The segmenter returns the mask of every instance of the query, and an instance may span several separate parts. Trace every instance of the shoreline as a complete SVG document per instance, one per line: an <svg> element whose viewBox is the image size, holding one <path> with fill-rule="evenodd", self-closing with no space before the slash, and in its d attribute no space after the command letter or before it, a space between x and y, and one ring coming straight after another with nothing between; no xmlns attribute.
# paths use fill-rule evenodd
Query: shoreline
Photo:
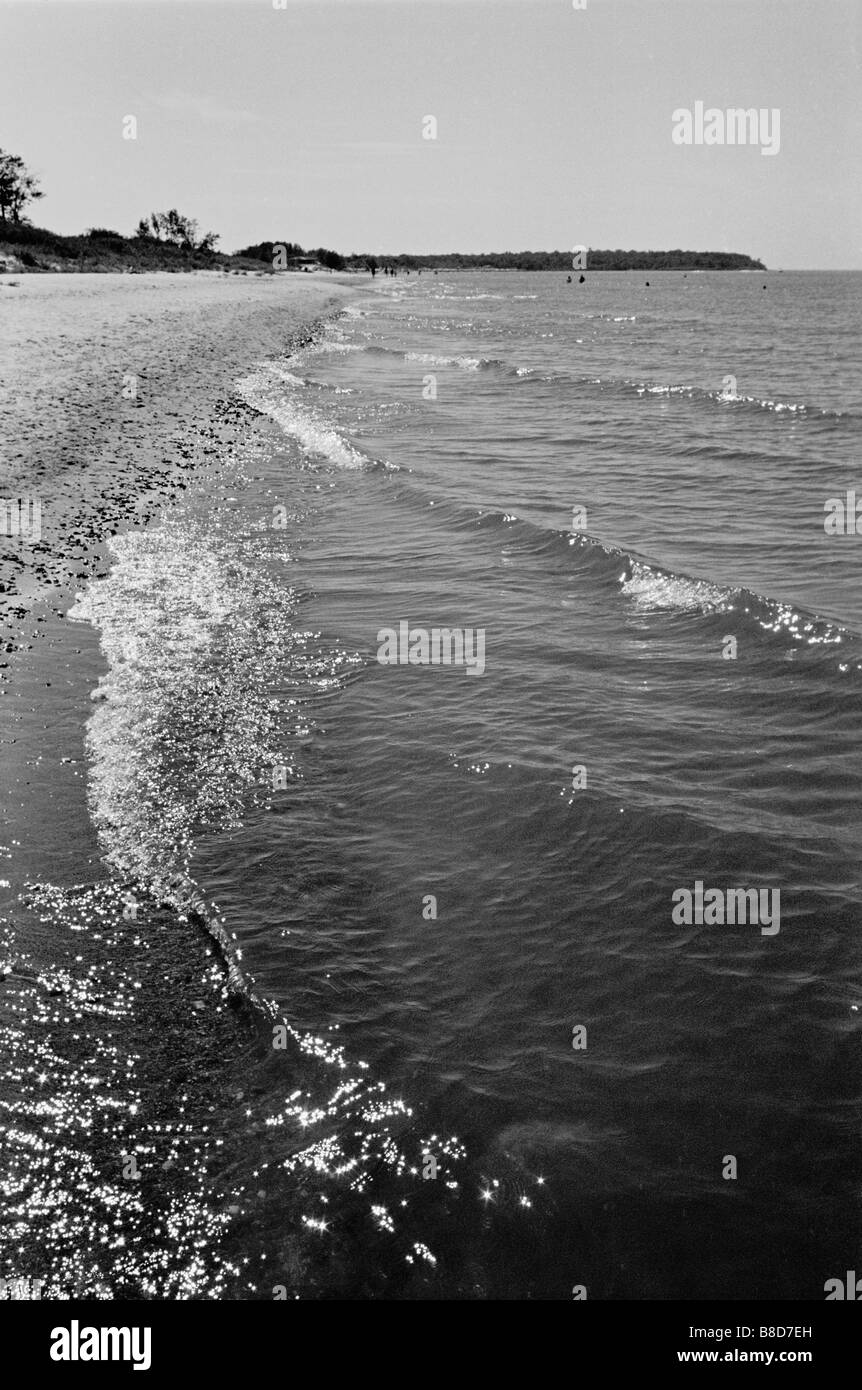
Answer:
<svg viewBox="0 0 862 1390"><path fill-rule="evenodd" d="M259 357L278 356L307 341L350 295L350 287L254 279L230 282L162 274L116 278L105 296L105 276L33 277L20 287L0 323L0 435L6 462L0 473L0 497L40 499L40 536L34 543L13 534L0 537L0 640L8 654L16 645L15 629L35 601L105 571L101 547L108 538L136 520L146 521L185 488L185 478L237 437L233 381ZM10 670L0 665L0 690Z"/></svg>
<svg viewBox="0 0 862 1390"><path fill-rule="evenodd" d="M131 459L102 464L110 443L125 438L123 405L105 399L96 385L111 368L110 346L81 334L72 354L73 369L89 372L90 401L57 437L38 435L30 479L41 469L52 501L75 468L67 459L67 438L86 440L77 511L85 511L85 489L94 486L86 543L48 549L55 536L45 531L34 560L54 582L6 595L0 731L5 772L0 807L5 824L0 893L0 1031L9 1066L0 1083L4 1129L3 1183L10 1221L0 1251L0 1278L42 1280L42 1298L213 1298L242 1296L223 1238L234 1219L246 1220L246 1197L235 1190L230 1175L245 1096L268 1101L259 1079L247 1087L248 1068L267 1066L265 1006L232 989L230 958L194 911L177 912L130 885L138 905L129 918L125 886L106 863L90 815L85 737L94 689L109 669L96 627L66 620L78 583L111 571L107 541L140 520L143 527L195 477L205 486L248 434L256 414L233 394L233 379L257 357L287 353L310 341L340 305L331 292L279 295L255 332L256 297L222 320L200 356L201 326L188 336L187 375L173 381L156 409L135 408L141 421ZM137 351L156 359L178 318L175 305L170 315L134 325ZM290 1054L283 1052L282 1086L296 1082ZM74 1226L64 1214L64 1193L75 1187ZM111 1248L112 1231L122 1228L128 1256ZM136 465L143 454L163 467L145 471ZM108 490L120 499L120 508L99 505ZM305 1264L298 1248L290 1255L299 1275ZM143 495L150 499L144 515L135 505ZM9 537L0 550L9 570ZM11 414L0 408L6 438ZM52 325L59 341L66 320Z"/></svg>
<svg viewBox="0 0 862 1390"><path fill-rule="evenodd" d="M439 1276L430 1260L409 1258L408 1232L380 1247L372 1270L357 1267L354 1233L367 1218L369 1185L386 1200L420 1169L425 1146L412 1111L362 1062L344 1054L331 1025L316 1033L302 1032L251 977L237 990L230 950L223 952L209 922L210 894L171 905L113 861L99 837L91 784L90 716L110 668L101 631L90 623L66 620L77 580L114 571L106 540L125 529L130 538L163 531L108 524L66 574L66 584L28 605L0 703L5 776L0 806L8 828L0 854L0 1043L8 1062L0 1081L1 1183L8 1217L0 1247L0 1276L17 1299L39 1285L41 1300L252 1300L380 1297L397 1275L400 1297L439 1297ZM279 428L203 374L178 431L163 411L187 492L179 510L234 487L233 476L260 447L281 449ZM311 341L340 306L315 295L314 312L263 325L271 341L255 338L253 356L279 356ZM158 789L158 736L153 763L116 766L123 785L149 795L148 768ZM418 1219L444 1219L429 1185L410 1179ZM331 1248L319 1240L327 1203L337 1195L344 1233ZM169 504L169 472L159 500ZM235 367L220 363L222 383ZM219 418L206 415L215 396Z"/></svg>

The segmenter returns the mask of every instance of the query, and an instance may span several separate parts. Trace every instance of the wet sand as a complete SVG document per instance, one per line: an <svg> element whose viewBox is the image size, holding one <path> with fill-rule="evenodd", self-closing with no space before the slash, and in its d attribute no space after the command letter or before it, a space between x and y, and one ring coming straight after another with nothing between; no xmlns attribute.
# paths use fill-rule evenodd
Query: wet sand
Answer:
<svg viewBox="0 0 862 1390"><path fill-rule="evenodd" d="M110 534L131 521L143 521L182 488L188 471L215 457L236 436L230 410L225 410L235 378L259 358L284 352L296 334L337 309L352 292L352 285L328 276L233 276L215 271L190 274L35 276L0 276L0 498L39 498L41 513L41 541L0 534L0 641L8 645L31 601L60 585L98 573L102 562L98 547Z"/></svg>

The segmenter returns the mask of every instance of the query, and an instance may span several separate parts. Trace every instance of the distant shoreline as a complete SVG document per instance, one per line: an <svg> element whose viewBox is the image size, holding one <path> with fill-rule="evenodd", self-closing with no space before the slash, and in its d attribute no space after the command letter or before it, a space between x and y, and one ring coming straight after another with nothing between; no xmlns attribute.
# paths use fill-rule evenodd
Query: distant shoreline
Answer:
<svg viewBox="0 0 862 1390"><path fill-rule="evenodd" d="M0 273L144 273L158 271L177 273L206 270L243 274L283 274L274 251L287 243L263 242L234 255L209 250L185 248L153 237L127 237L104 229L78 236L63 236L26 223L0 223ZM767 271L763 262L736 252L673 250L668 251L606 250L580 248L581 256L572 251L415 254L352 253L341 258L345 264L331 267L339 273L379 274L388 268L400 272L473 270L513 270L593 273L598 271L723 270ZM296 274L331 268L314 262L313 256L305 256L306 267L284 267Z"/></svg>

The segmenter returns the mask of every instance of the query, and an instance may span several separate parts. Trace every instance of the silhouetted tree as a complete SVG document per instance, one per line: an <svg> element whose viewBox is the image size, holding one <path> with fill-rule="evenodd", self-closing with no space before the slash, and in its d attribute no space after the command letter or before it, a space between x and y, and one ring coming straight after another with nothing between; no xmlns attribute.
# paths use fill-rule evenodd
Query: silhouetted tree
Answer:
<svg viewBox="0 0 862 1390"><path fill-rule="evenodd" d="M316 255L321 265L331 270L343 270L345 267L345 261L343 256L336 252L325 248L318 248L312 254Z"/></svg>
<svg viewBox="0 0 862 1390"><path fill-rule="evenodd" d="M23 210L27 203L41 198L45 195L38 187L38 181L29 171L20 157L12 155L0 150L0 220L6 223L8 211L15 223L21 222Z"/></svg>
<svg viewBox="0 0 862 1390"><path fill-rule="evenodd" d="M164 241L186 251L200 250L212 252L219 237L215 232L208 232L198 241L198 222L179 213L177 209L173 208L165 212L151 212L149 222L153 235L157 240ZM150 235L146 218L140 220L136 234L141 236Z"/></svg>

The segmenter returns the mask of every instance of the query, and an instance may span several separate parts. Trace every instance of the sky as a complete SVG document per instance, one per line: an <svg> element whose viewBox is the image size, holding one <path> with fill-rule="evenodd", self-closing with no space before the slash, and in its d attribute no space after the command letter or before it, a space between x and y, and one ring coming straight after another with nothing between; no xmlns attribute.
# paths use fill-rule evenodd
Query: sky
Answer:
<svg viewBox="0 0 862 1390"><path fill-rule="evenodd" d="M0 148L22 156L46 191L31 220L66 235L99 225L130 234L143 214L174 207L220 235L221 251L267 239L381 254L589 248L728 250L759 257L771 268L862 269L862 0L438 0L285 0L162 0L0 0ZM778 152L766 156L760 144L675 144L673 112L742 107L780 113ZM123 138L127 116L136 118L135 139Z"/></svg>

